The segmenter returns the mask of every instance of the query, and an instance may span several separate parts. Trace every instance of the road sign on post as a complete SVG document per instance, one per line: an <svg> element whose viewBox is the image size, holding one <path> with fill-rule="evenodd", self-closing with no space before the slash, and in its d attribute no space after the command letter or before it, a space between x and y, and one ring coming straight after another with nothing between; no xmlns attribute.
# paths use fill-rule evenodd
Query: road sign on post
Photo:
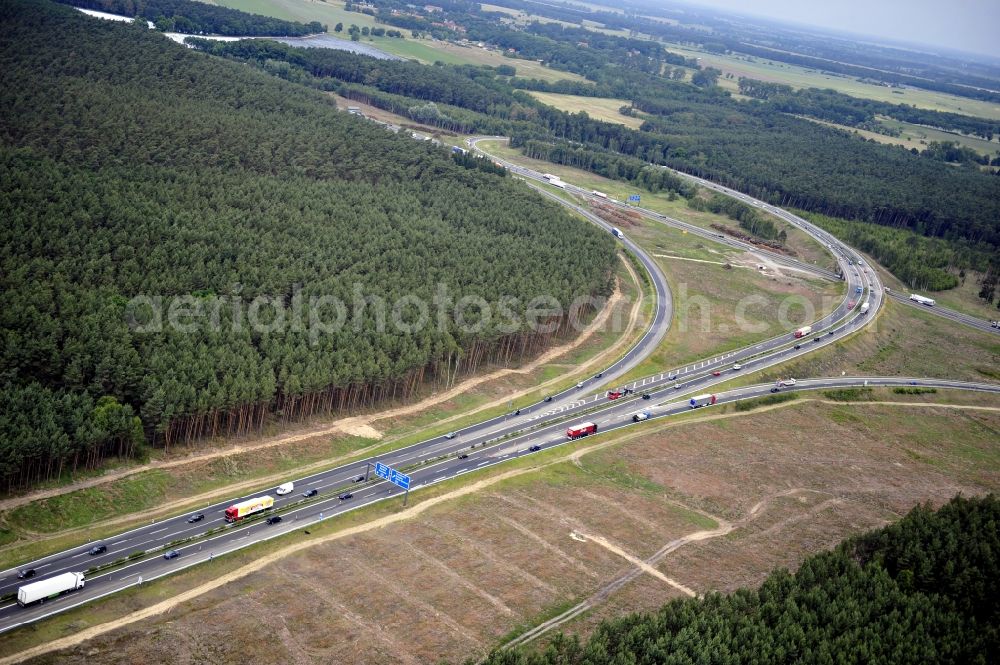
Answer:
<svg viewBox="0 0 1000 665"><path fill-rule="evenodd" d="M402 473L395 469L378 462L375 465L375 474L380 477L385 479L397 486L405 490L404 501L404 507L408 499L408 492L410 488L410 476Z"/></svg>
<svg viewBox="0 0 1000 665"><path fill-rule="evenodd" d="M638 194L632 194L634 195L629 195L628 200L630 202L639 203L642 197Z"/></svg>

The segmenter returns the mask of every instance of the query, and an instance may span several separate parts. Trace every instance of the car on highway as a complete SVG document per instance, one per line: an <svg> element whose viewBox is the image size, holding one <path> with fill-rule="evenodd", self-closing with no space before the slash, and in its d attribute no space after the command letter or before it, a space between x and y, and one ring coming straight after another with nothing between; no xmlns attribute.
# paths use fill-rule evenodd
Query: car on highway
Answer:
<svg viewBox="0 0 1000 665"><path fill-rule="evenodd" d="M458 456L459 459L468 459L469 455L467 453L463 453Z"/></svg>
<svg viewBox="0 0 1000 665"><path fill-rule="evenodd" d="M833 335L835 331L831 330L826 334L831 335Z"/></svg>
<svg viewBox="0 0 1000 665"><path fill-rule="evenodd" d="M795 350L797 350L801 349L801 344L796 344L794 347Z"/></svg>
<svg viewBox="0 0 1000 665"><path fill-rule="evenodd" d="M717 370L712 372L712 376L719 377L717 376L721 376L721 371L720 371Z"/></svg>
<svg viewBox="0 0 1000 665"><path fill-rule="evenodd" d="M742 369L742 365L740 363L736 363L732 366L732 370L734 371L738 371Z"/></svg>
<svg viewBox="0 0 1000 665"><path fill-rule="evenodd" d="M280 496L286 495L291 493L294 489L294 483L290 482L281 485L276 488L275 493Z"/></svg>
<svg viewBox="0 0 1000 665"><path fill-rule="evenodd" d="M647 400L651 399L651 395L648 393L642 393L641 397L643 400Z"/></svg>
<svg viewBox="0 0 1000 665"><path fill-rule="evenodd" d="M778 381L779 386L790 387L796 385L796 378L790 378Z"/></svg>
<svg viewBox="0 0 1000 665"><path fill-rule="evenodd" d="M776 393L780 391L780 388L776 386L774 388L773 386L770 390L771 393Z"/></svg>
<svg viewBox="0 0 1000 665"><path fill-rule="evenodd" d="M356 483L363 482L367 479L366 478L364 474L360 474L362 475L355 476L352 480L352 482Z"/></svg>
<svg viewBox="0 0 1000 665"><path fill-rule="evenodd" d="M450 432L445 435L446 440L447 439L453 439L457 436L456 432Z"/></svg>
<svg viewBox="0 0 1000 665"><path fill-rule="evenodd" d="M187 523L196 523L203 520L206 516L202 513L192 515L187 519Z"/></svg>
<svg viewBox="0 0 1000 665"><path fill-rule="evenodd" d="M537 445L534 445L530 446L528 450L531 452L536 452L541 450L541 446Z"/></svg>
<svg viewBox="0 0 1000 665"><path fill-rule="evenodd" d="M338 497L339 500L344 501L352 498L353 494L349 492L341 493Z"/></svg>
<svg viewBox="0 0 1000 665"><path fill-rule="evenodd" d="M36 574L36 569L24 569L19 572L17 576L18 579L28 579L33 578Z"/></svg>
<svg viewBox="0 0 1000 665"><path fill-rule="evenodd" d="M673 381L677 379L678 375L676 374L672 374L667 377L669 381Z"/></svg>
<svg viewBox="0 0 1000 665"><path fill-rule="evenodd" d="M282 521L282 517L279 515L274 515L267 518L266 522L268 525L272 525L280 523Z"/></svg>
<svg viewBox="0 0 1000 665"><path fill-rule="evenodd" d="M179 550L173 549L164 553L163 558L169 560L179 557Z"/></svg>
<svg viewBox="0 0 1000 665"><path fill-rule="evenodd" d="M107 546L103 544L93 546L89 551L88 549L88 554L92 556L98 555L107 552Z"/></svg>
<svg viewBox="0 0 1000 665"><path fill-rule="evenodd" d="M309 498L318 495L318 489L314 488L312 488L301 494L302 497Z"/></svg>
<svg viewBox="0 0 1000 665"><path fill-rule="evenodd" d="M543 401L547 403L552 401L553 397L551 396L546 396Z"/></svg>
<svg viewBox="0 0 1000 665"><path fill-rule="evenodd" d="M675 383L673 387L674 387L675 390L678 389L682 388L682 384L680 383Z"/></svg>
<svg viewBox="0 0 1000 665"><path fill-rule="evenodd" d="M581 389L579 388L583 388L584 384L583 382L579 382L576 384L576 388Z"/></svg>
<svg viewBox="0 0 1000 665"><path fill-rule="evenodd" d="M822 338L818 337L813 340L815 342L820 342Z"/></svg>

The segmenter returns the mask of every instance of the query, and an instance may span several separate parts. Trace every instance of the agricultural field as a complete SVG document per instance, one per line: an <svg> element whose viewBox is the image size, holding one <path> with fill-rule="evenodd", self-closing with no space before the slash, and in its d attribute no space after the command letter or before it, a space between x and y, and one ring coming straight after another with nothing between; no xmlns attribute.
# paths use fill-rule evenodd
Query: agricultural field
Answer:
<svg viewBox="0 0 1000 665"><path fill-rule="evenodd" d="M735 93L740 76L790 85L795 88L829 88L852 96L899 104L908 104L920 108L957 113L991 119L1000 119L1000 105L916 88L892 88L860 82L852 77L830 74L777 61L764 60L753 56L715 54L674 44L667 44L667 48L687 57L700 58L700 64L717 68L724 73L719 79L719 85ZM732 78L726 78L725 74L733 74Z"/></svg>
<svg viewBox="0 0 1000 665"><path fill-rule="evenodd" d="M543 103L569 113L585 112L592 118L612 123L621 124L637 130L645 120L645 114L640 114L641 117L625 116L618 111L623 106L631 106L631 101L622 99L599 98L555 93L535 92L529 93Z"/></svg>
<svg viewBox="0 0 1000 665"><path fill-rule="evenodd" d="M306 548L304 540L284 552L270 548L259 570L171 605L167 613L126 624L75 646L34 659L32 663L190 662L205 661L384 663L460 662L479 656L537 624L587 601L591 609L558 629L587 633L598 619L629 610L653 608L673 598L757 584L777 565L793 569L807 556L832 547L843 538L896 520L919 502L942 503L956 494L979 495L1000 489L1000 453L995 445L1000 413L991 410L829 403L806 399L770 410L739 415L724 412L675 425L653 424L621 437L629 442L604 448L600 438L545 454L519 475L491 481L489 475L471 477L479 489L370 529L356 522L351 534ZM35 632L19 631L0 637L0 652L10 653L35 643L136 611L191 586L224 572L216 561L131 593L109 598L88 612L75 610L42 623ZM228 626L230 639L219 640L218 626Z"/></svg>
<svg viewBox="0 0 1000 665"><path fill-rule="evenodd" d="M361 41L394 55L407 59L415 59L427 65L439 61L449 64L486 64L494 67L501 64L511 64L515 66L520 76L548 81L569 80L584 81L581 76L544 67L537 62L507 58L495 50L488 50L472 45L464 46L427 38L413 39L407 30L404 39L381 37L362 37ZM283 19L307 22L316 20L326 24L331 32L337 23L343 23L345 32L351 24L369 28L378 26L373 17L357 12L344 11L344 2L337 0L207 0L213 4Z"/></svg>
<svg viewBox="0 0 1000 665"><path fill-rule="evenodd" d="M865 138L889 145L898 145L908 149L915 148L919 151L923 151L932 142L951 142L967 147L979 153L992 156L1000 154L1000 139L991 141L976 137L962 135L882 117L878 121L883 125L900 131L901 135L897 137L819 120L803 116L796 116L803 119L844 130Z"/></svg>

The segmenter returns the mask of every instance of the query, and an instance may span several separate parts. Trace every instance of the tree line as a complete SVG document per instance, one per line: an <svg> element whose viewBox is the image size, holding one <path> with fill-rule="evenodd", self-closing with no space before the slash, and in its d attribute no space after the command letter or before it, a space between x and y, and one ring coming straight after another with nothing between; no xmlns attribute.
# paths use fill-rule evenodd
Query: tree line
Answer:
<svg viewBox="0 0 1000 665"><path fill-rule="evenodd" d="M565 306L580 296L609 294L615 257L612 239L504 176L487 161L455 155L339 111L328 96L236 63L194 52L135 25L96 21L54 3L15 0L0 6L0 22L9 38L0 45L0 215L0 289L10 296L0 315L5 340L0 351L0 481L9 491L102 463L109 456L140 455L144 445L171 446L203 437L246 434L272 422L369 407L380 401L406 399L423 384L447 384L487 363L511 363L568 333L566 312L548 314L541 328L528 327L527 308L535 296L549 295ZM405 296L431 303L439 284L455 297L478 295L498 314L488 318L479 306L467 309L463 326L453 313L408 331L383 324L378 303L396 304ZM304 322L335 319L335 308L322 309L324 297L346 304L343 324L315 336ZM247 305L260 295L269 298L258 327L248 324ZM177 298L188 300L176 327L168 319ZM403 324L419 320L418 308L399 309ZM144 333L160 310L165 324ZM136 295L154 299L136 309Z"/></svg>
<svg viewBox="0 0 1000 665"><path fill-rule="evenodd" d="M191 34L215 34L233 36L300 36L325 32L327 27L316 21L307 24L279 19L191 0L54 0L68 5L128 16L141 17L154 23L158 30Z"/></svg>
<svg viewBox="0 0 1000 665"><path fill-rule="evenodd" d="M673 600L655 612L629 614L602 621L586 640L558 634L544 650L493 651L484 661L488 665L578 665L720 662L745 663L850 663L863 662L984 664L991 662L1000 648L1000 611L995 600L1000 590L1000 502L993 494L980 498L955 498L935 512L930 506L918 506L896 524L846 540L833 551L808 557L794 574L782 569L772 572L760 587L727 594L711 593L700 599Z"/></svg>

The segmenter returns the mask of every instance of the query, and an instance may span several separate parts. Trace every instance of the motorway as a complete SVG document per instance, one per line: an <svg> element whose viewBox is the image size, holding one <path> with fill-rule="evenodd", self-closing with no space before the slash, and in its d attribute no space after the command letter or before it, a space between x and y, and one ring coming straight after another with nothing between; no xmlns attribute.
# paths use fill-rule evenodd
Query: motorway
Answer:
<svg viewBox="0 0 1000 665"><path fill-rule="evenodd" d="M310 524L402 493L385 481L353 482L366 472L369 462L379 461L409 474L415 489L530 453L528 446L550 447L564 443L567 423L588 419L598 423L601 431L632 425L631 414L641 407L651 408L654 419L687 411L686 400L677 401L681 395L704 390L734 377L733 363L740 362L743 373L777 365L849 336L874 317L883 302L883 290L874 272L848 264L861 258L852 250L802 219L784 217L827 245L839 261L848 284L848 294L836 310L813 325L815 333L797 341L787 333L743 349L735 350L638 380L626 385L637 392L630 398L608 402L604 392L592 392L636 366L659 344L670 323L671 301L666 281L654 260L627 238L623 242L647 268L658 296L652 324L641 340L613 365L600 374L545 400L521 409L519 413L495 417L460 430L454 438L440 436L391 452L296 480L294 493L282 497L266 490L197 508L181 515L139 527L104 540L109 551L92 557L86 553L91 543L24 564L21 568L34 568L42 578L116 561L134 552L147 552L151 556L93 575L83 590L24 609L11 602L0 607L0 632L138 584L174 572L237 549L302 529ZM222 510L237 501L270 493L284 521L274 526L262 521L226 526ZM866 385L907 385L914 381L926 386L998 391L997 386L925 379L873 378L801 379L795 389ZM771 383L720 393L720 403L770 393ZM760 254L759 248L691 226L689 232ZM178 546L179 558L165 561L158 552L176 540L200 536L195 542ZM0 573L0 594L12 593L20 584L13 569ZM581 207L553 197L608 230L611 226ZM628 207L666 225L685 224L650 211ZM866 294L854 295L858 287L867 292L871 308L866 316L857 310ZM540 180L542 175L517 167L510 169L526 179ZM300 505L303 491L317 489L320 495ZM189 525L187 516L204 512L205 520ZM341 501L337 496L350 489L354 497ZM803 263L801 267L821 275L823 270ZM725 194L748 200L744 195L720 188ZM771 260L794 261L777 253ZM848 299L856 300L855 309L848 308ZM221 527L220 532L204 536L207 531ZM772 208L756 201L757 207Z"/></svg>
<svg viewBox="0 0 1000 665"><path fill-rule="evenodd" d="M912 307L982 331L996 333L1000 333L1000 328L993 327L990 321L959 312L942 306L938 304L931 306L927 306L916 302L912 300L906 295L896 292L888 292L887 295L894 300Z"/></svg>

